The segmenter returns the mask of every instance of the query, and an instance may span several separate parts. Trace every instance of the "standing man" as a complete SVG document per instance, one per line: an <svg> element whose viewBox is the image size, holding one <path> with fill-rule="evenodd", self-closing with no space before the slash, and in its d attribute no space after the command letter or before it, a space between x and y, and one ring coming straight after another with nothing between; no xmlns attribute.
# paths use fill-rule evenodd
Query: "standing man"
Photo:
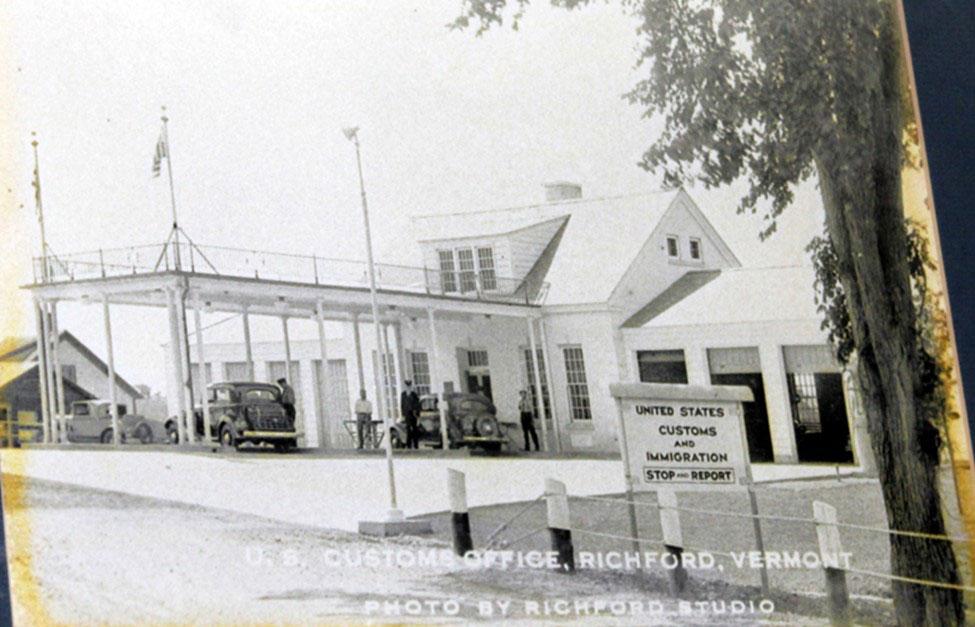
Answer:
<svg viewBox="0 0 975 627"><path fill-rule="evenodd" d="M404 389L401 395L401 413L406 424L407 434L406 448L419 449L418 421L420 410L420 401L418 395L413 388L412 381L408 379L404 381Z"/></svg>
<svg viewBox="0 0 975 627"><path fill-rule="evenodd" d="M368 441L372 447L374 440L372 430L372 405L367 399L365 389L360 389L359 399L355 403L354 409L356 416L357 423L358 449L363 449L366 441Z"/></svg>
<svg viewBox="0 0 975 627"><path fill-rule="evenodd" d="M286 379L283 377L278 379L277 383L281 389L281 402L285 409L286 413L290 420L294 423L296 417L295 400L295 393L292 387L288 384Z"/></svg>
<svg viewBox="0 0 975 627"><path fill-rule="evenodd" d="M519 406L521 426L523 430L524 446L525 452L530 451L530 447L529 436L534 442L535 450L539 451L539 439L534 424L534 404L529 399L527 395L527 391L523 389L520 392Z"/></svg>

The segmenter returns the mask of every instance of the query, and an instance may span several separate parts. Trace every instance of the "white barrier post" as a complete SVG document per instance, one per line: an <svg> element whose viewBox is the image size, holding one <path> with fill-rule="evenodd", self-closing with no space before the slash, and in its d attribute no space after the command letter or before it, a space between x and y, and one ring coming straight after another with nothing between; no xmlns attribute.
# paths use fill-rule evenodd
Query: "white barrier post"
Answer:
<svg viewBox="0 0 975 627"><path fill-rule="evenodd" d="M670 590L673 596L681 596L686 588L687 574L683 566L682 557L684 545L680 521L676 491L661 489L657 493L660 520L664 547L666 554L672 556L674 563L673 569L669 564L665 564L665 568L670 568L669 578Z"/></svg>
<svg viewBox="0 0 975 627"><path fill-rule="evenodd" d="M545 487L547 514L547 522L553 550L557 553L557 562L562 572L574 572L574 551L572 542L567 491L564 483L553 479L546 479Z"/></svg>
<svg viewBox="0 0 975 627"><path fill-rule="evenodd" d="M465 476L463 472L448 468L447 473L448 490L451 512L454 550L458 556L463 556L473 548L466 494Z"/></svg>
<svg viewBox="0 0 975 627"><path fill-rule="evenodd" d="M832 625L850 625L849 606L849 598L845 570L840 567L840 558L842 551L836 508L824 502L813 501L813 510L821 559L823 563L827 589L827 600Z"/></svg>

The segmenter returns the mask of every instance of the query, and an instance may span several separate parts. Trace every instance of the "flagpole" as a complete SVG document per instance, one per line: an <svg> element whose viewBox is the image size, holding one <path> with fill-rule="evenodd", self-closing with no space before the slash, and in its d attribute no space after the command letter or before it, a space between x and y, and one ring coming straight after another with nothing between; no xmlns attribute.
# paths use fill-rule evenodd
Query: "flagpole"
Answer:
<svg viewBox="0 0 975 627"><path fill-rule="evenodd" d="M34 138L31 143L33 151L35 166L34 170L35 204L39 222L41 242L41 255L42 271L41 275L43 282L47 282L49 278L49 270L47 260L48 247L47 246L40 181L38 147L39 143L36 139L36 134L33 130L31 134Z"/></svg>
<svg viewBox="0 0 975 627"><path fill-rule="evenodd" d="M165 149L165 153L171 200L172 220L172 231L174 239L174 264L177 271L181 270L179 238L179 231L172 170L171 161L171 146L168 135L168 124L169 118L165 113L166 109L163 105L161 119L163 123L163 134Z"/></svg>

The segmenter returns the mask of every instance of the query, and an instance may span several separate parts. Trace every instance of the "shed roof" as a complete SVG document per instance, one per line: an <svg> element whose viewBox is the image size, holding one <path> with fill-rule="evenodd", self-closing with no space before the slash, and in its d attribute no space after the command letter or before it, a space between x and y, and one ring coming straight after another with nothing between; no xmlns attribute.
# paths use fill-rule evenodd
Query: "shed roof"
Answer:
<svg viewBox="0 0 975 627"><path fill-rule="evenodd" d="M623 328L653 328L657 327L807 320L819 320L821 316L816 309L814 284L815 276L813 267L806 265L758 268L731 268L717 272L693 271L686 274L624 322Z"/></svg>

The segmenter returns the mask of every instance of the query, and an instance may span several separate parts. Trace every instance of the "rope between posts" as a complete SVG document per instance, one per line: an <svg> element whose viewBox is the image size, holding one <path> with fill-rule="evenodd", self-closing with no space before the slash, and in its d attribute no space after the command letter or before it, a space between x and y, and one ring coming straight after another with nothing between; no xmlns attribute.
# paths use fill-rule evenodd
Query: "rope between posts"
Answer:
<svg viewBox="0 0 975 627"><path fill-rule="evenodd" d="M543 493L528 503L511 518L496 528L486 539L486 548L492 548L496 537L509 526L533 507L538 504L540 500L547 495Z"/></svg>
<svg viewBox="0 0 975 627"><path fill-rule="evenodd" d="M850 529L925 539L941 540L959 543L975 543L975 538L929 533L925 532L890 529L850 523L837 522L831 524L836 526ZM677 507L672 509L681 512L720 516L735 518L742 518L797 523L802 523L814 525L820 524L815 519L780 515L760 514L756 515L742 512L731 512L683 507ZM573 496L569 498L621 504L629 504L660 509L660 505L656 503L604 497L584 496Z"/></svg>
<svg viewBox="0 0 975 627"><path fill-rule="evenodd" d="M869 531L894 535L927 539L942 540L960 543L970 543L975 542L975 538L971 538L955 536L950 536L943 534L934 534L925 532L890 529L838 522L832 524L838 527L842 527L851 529Z"/></svg>
<svg viewBox="0 0 975 627"><path fill-rule="evenodd" d="M962 591L975 592L975 586L967 586L965 585L934 581L867 570L848 568L843 571L848 572L902 582Z"/></svg>
<svg viewBox="0 0 975 627"><path fill-rule="evenodd" d="M644 539L605 533L582 529L573 528L569 530L574 533L578 533L600 537L622 540L626 540L631 542L644 543L651 543L658 544L664 541L661 539Z"/></svg>

